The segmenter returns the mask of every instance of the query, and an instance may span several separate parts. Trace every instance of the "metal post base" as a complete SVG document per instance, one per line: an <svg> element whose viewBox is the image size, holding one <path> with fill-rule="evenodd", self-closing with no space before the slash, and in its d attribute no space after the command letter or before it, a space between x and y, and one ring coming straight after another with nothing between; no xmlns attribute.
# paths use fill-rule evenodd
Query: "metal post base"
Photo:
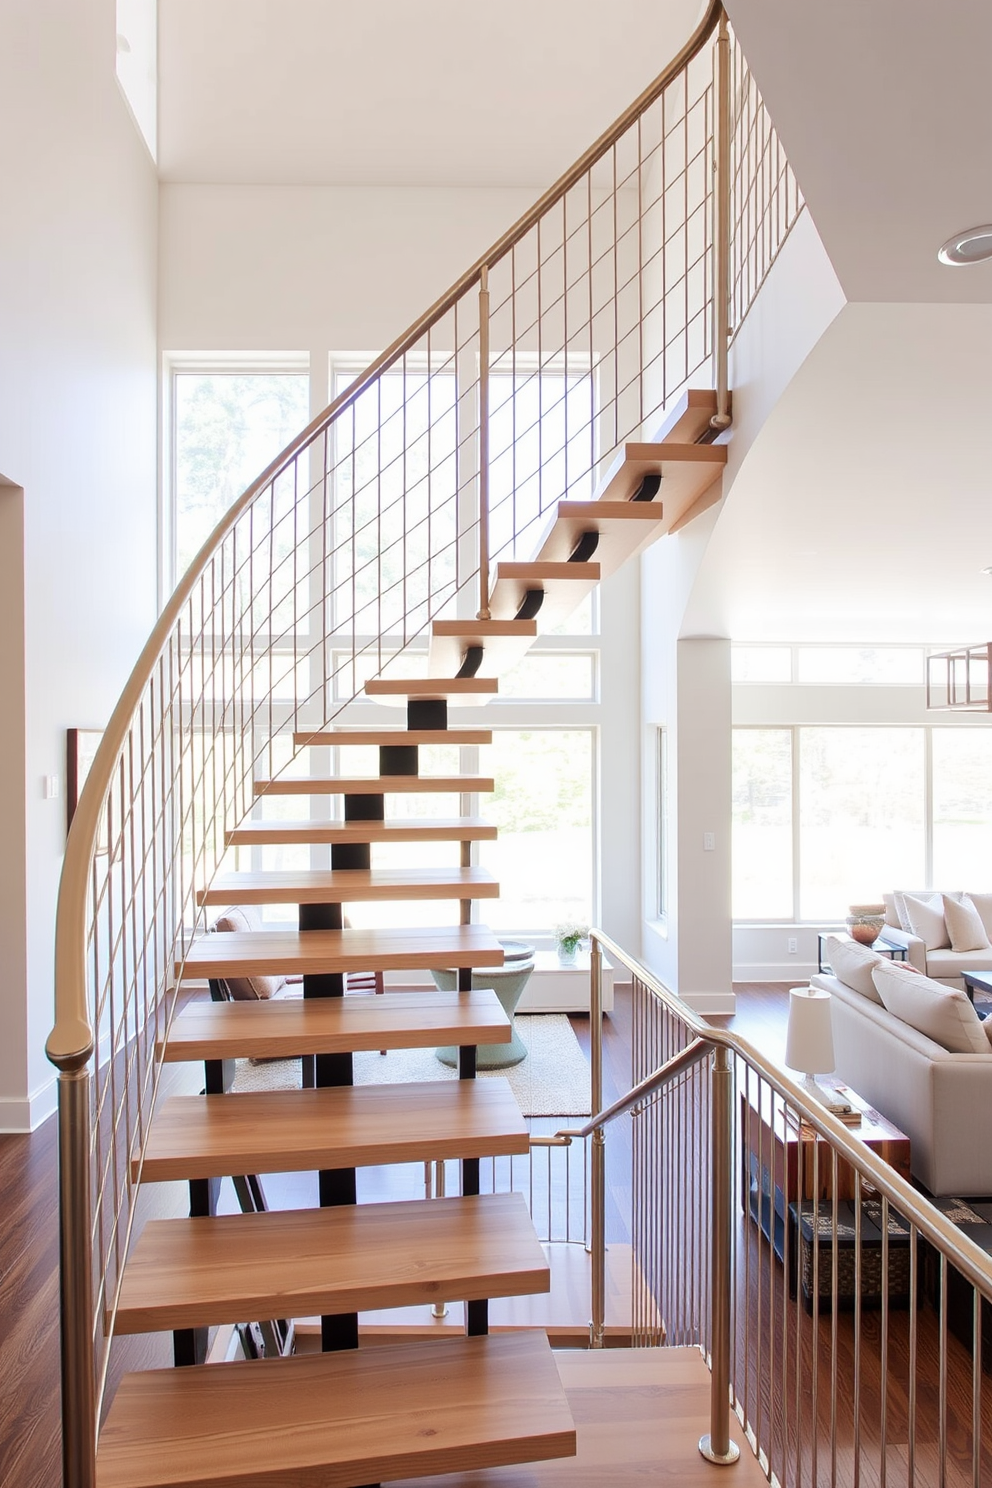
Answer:
<svg viewBox="0 0 992 1488"><path fill-rule="evenodd" d="M716 1453L711 1446L712 1439L709 1433L699 1439L698 1448L701 1455L709 1462L716 1465L731 1465L737 1462L740 1456L740 1450L736 1443L730 1440L726 1453Z"/></svg>

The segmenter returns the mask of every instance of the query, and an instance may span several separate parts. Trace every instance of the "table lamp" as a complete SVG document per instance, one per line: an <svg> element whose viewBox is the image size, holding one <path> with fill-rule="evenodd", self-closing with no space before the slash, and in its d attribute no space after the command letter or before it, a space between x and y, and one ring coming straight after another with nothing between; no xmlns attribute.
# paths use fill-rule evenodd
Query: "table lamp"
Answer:
<svg viewBox="0 0 992 1488"><path fill-rule="evenodd" d="M791 988L785 1062L789 1068L803 1072L802 1088L806 1094L837 1114L851 1112L850 1104L818 1084L815 1078L816 1073L831 1073L835 1066L831 1018L831 998L828 992L810 987Z"/></svg>

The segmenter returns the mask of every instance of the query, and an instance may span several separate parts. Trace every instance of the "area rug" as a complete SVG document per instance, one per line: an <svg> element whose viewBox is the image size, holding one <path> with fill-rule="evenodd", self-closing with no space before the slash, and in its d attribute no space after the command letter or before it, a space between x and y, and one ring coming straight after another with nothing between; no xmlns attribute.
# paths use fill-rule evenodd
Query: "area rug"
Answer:
<svg viewBox="0 0 992 1488"><path fill-rule="evenodd" d="M515 1026L529 1051L526 1060L506 1070L479 1071L479 1079L505 1076L525 1116L569 1116L590 1114L590 1070L566 1014L518 1015ZM354 1083L405 1083L458 1078L455 1070L439 1062L432 1048L391 1051L384 1056L377 1053L359 1053L354 1056ZM299 1088L301 1083L301 1066L298 1060L282 1060L256 1065L239 1059L233 1088L235 1092Z"/></svg>

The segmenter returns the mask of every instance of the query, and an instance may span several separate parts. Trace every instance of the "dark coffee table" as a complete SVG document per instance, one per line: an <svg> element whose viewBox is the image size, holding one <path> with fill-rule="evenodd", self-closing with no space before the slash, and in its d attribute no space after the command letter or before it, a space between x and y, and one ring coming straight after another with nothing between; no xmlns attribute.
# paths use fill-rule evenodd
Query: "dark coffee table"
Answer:
<svg viewBox="0 0 992 1488"><path fill-rule="evenodd" d="M992 998L992 969L983 969L975 971L963 971L961 975L969 998L973 1004L976 991L987 997Z"/></svg>

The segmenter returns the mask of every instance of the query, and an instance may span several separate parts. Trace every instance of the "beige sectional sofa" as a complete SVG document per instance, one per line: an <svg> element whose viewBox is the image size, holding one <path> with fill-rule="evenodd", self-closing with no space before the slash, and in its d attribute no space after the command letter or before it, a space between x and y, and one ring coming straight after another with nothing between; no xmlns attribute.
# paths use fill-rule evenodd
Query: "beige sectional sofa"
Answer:
<svg viewBox="0 0 992 1488"><path fill-rule="evenodd" d="M930 890L902 890L883 895L886 911L882 937L889 942L906 948L908 961L927 976L956 987L962 987L961 972L969 970L992 970L992 892L971 893ZM974 945L978 930L968 912L969 906L976 912L986 945ZM963 907L964 914L957 914L946 902ZM970 923L975 932L971 935L964 933Z"/></svg>
<svg viewBox="0 0 992 1488"><path fill-rule="evenodd" d="M970 1026L968 1036L951 1042L975 1044L970 1052L953 1052L836 975L816 974L811 983L832 993L832 1020L837 1076L896 1124L911 1138L911 1174L933 1194L975 1197L992 1195L992 1046L972 1009L955 1006L961 1020L975 1018L981 1037ZM917 995L930 993L939 999L965 995L917 976ZM860 979L844 968L851 981Z"/></svg>

